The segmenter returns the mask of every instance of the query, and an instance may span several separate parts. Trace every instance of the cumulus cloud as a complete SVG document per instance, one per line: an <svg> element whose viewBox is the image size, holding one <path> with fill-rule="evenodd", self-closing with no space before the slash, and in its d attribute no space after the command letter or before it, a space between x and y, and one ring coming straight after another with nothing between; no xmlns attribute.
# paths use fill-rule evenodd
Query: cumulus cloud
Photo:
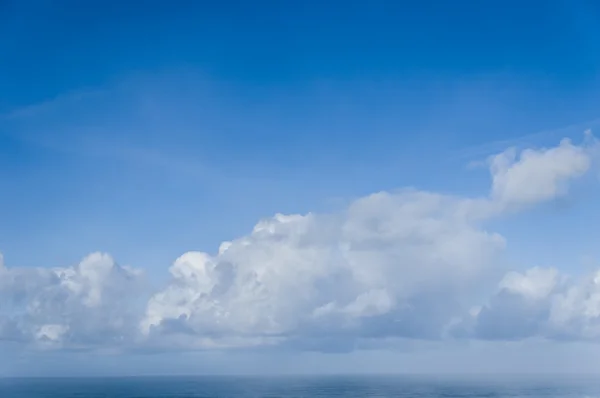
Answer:
<svg viewBox="0 0 600 398"><path fill-rule="evenodd" d="M150 299L141 332L156 338L167 335L202 336L200 345L214 346L292 343L312 346L325 336L335 336L338 342L349 338L349 346L361 339L395 337L437 338L465 302L474 297L477 283L494 266L505 245L504 237L483 229L482 223L502 210L547 201L565 194L570 180L581 176L591 167L594 144L588 136L583 145L577 146L565 139L556 148L505 152L491 159L492 189L488 198L463 198L418 191L382 192L359 199L343 212L335 215L277 216L260 222L249 235L222 245L217 255L196 252L184 254L170 269L172 277L170 285ZM527 295L545 294L549 283L542 274L532 274L533 282L505 279Z"/></svg>
<svg viewBox="0 0 600 398"><path fill-rule="evenodd" d="M150 348L202 348L270 346L323 350L349 350L399 338L437 339L443 336L510 339L540 336L567 338L596 336L597 298L595 278L580 282L569 281L553 269L535 268L524 273L508 273L497 286L498 290L482 308L475 308L465 317L465 309L477 302L488 278L503 268L501 257L506 244L504 237L486 228L486 221L505 212L553 199L566 193L570 181L583 175L593 164L595 142L589 136L581 146L564 140L555 148L506 152L490 159L492 186L489 196L470 198L413 190L376 193L356 200L343 210L332 214L278 215L260 221L248 235L221 244L217 253L187 252L169 267L170 281L146 300L141 299L139 271L119 266L106 254L92 254L74 267L51 269L6 268L0 261L0 337L48 346L72 347L95 346L132 346Z"/></svg>
<svg viewBox="0 0 600 398"><path fill-rule="evenodd" d="M560 273L556 269L535 267L524 272L510 272L499 283L497 291L485 305L472 313L455 326L454 332L463 337L496 340L511 340L529 338L542 338L562 340L600 340L600 270L582 278L576 279Z"/></svg>
<svg viewBox="0 0 600 398"><path fill-rule="evenodd" d="M41 347L67 347L71 348L110 345L119 345L134 338L132 334L140 310L135 308L138 295L141 291L141 271L119 266L108 254L92 253L75 266L59 268L8 268L0 264L0 339L25 341Z"/></svg>
<svg viewBox="0 0 600 398"><path fill-rule="evenodd" d="M585 174L591 167L594 152L597 148L596 141L592 136L590 132L586 132L586 139L583 145L575 145L568 139L563 139L557 147L540 149L527 149L518 153L514 147L490 158L490 169L492 177L492 186L491 195L492 199L505 207L515 207L534 204L566 194L570 181Z"/></svg>
<svg viewBox="0 0 600 398"><path fill-rule="evenodd" d="M473 283L504 246L503 237L477 228L462 212L463 200L422 192L401 192L396 194L379 193L358 200L342 213L333 215L277 216L259 222L249 235L222 245L216 256L195 252L185 254L171 266L172 283L150 300L145 319L141 326L143 334L187 333L210 338L205 344L225 345L231 336L241 345L247 337L249 342L274 343L307 335L335 334L357 336L368 335L431 336L444 320L443 315L464 287ZM431 316L426 322L414 323L415 313Z"/></svg>

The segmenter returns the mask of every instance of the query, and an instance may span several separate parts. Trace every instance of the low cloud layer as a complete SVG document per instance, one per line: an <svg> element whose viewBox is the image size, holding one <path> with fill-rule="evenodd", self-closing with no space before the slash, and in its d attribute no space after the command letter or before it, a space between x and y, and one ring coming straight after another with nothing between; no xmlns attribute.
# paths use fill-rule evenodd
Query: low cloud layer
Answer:
<svg viewBox="0 0 600 398"><path fill-rule="evenodd" d="M453 329L458 336L492 340L514 340L538 337L559 340L578 340L597 341L600 337L600 271L596 271L577 280L561 274L554 268L540 268L536 267L523 272L509 272L498 285L497 291L485 306L473 308L470 315L461 320Z"/></svg>
<svg viewBox="0 0 600 398"><path fill-rule="evenodd" d="M41 348L61 347L75 349L90 347L117 347L125 343L129 344L132 340L137 320L144 304L139 302L137 295L143 291L141 280L141 271L119 266L107 254L95 253L88 256L75 266L63 268L8 268L0 263L0 337L5 340L14 340L34 344Z"/></svg>
<svg viewBox="0 0 600 398"><path fill-rule="evenodd" d="M597 318L600 314L600 277L595 275L575 281L550 268L533 268L524 272L515 272L501 259L508 239L486 228L489 221L568 194L569 185L592 168L597 145L589 133L581 146L564 139L557 147L519 151L510 149L489 159L492 184L489 194L471 199L415 190L376 193L356 200L343 210L331 214L279 215L260 221L248 235L222 244L216 254L186 252L169 267L170 279L166 285L148 295L141 270L119 266L108 254L91 254L76 266L65 268L12 268L0 263L0 338L42 348L167 349L197 349L278 346L302 350L341 351L358 347L381 346L394 339L422 339L465 338L513 340L534 337L557 339L597 339L600 335ZM491 286L495 288L487 301L481 302L482 293Z"/></svg>

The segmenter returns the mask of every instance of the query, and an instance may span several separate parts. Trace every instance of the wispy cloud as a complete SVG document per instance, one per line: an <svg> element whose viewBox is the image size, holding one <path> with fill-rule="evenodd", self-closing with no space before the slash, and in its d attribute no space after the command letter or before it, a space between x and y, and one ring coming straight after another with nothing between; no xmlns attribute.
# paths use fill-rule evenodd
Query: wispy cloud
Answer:
<svg viewBox="0 0 600 398"><path fill-rule="evenodd" d="M465 147L453 153L452 157L457 159L468 160L472 160L470 166L484 165L487 157L500 151L510 147L521 148L534 146L539 146L541 142L555 141L563 137L570 137L577 136L587 130L593 130L597 127L600 127L600 118L591 120L570 125L555 129L544 130L533 133L521 135L513 135L514 138L490 141L480 145Z"/></svg>
<svg viewBox="0 0 600 398"><path fill-rule="evenodd" d="M12 109L4 113L0 113L0 122L5 121L25 120L29 118L33 118L59 110L65 107L72 106L77 103L100 96L107 93L107 90L99 89L81 89L61 94L53 98L41 102L15 108Z"/></svg>
<svg viewBox="0 0 600 398"><path fill-rule="evenodd" d="M43 102L14 109L0 115L0 133L14 140L55 152L82 157L96 157L120 162L134 167L159 170L195 180L222 180L226 177L216 169L208 166L200 159L196 158L159 147L122 139L128 133L127 128L119 125L110 128L90 124L86 120L78 121L77 109L81 108L87 110L99 99L103 105L114 97L116 89L90 89L69 92ZM74 121L63 123L46 123L46 119L69 113ZM140 138L145 137L142 130Z"/></svg>

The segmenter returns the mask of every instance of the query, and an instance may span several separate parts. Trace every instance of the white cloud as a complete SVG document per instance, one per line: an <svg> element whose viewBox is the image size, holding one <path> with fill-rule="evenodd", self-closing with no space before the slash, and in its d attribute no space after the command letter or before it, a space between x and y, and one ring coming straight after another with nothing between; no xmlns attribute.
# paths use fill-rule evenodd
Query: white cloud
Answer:
<svg viewBox="0 0 600 398"><path fill-rule="evenodd" d="M355 340L376 337L438 337L465 300L472 299L477 282L494 264L504 245L504 237L484 230L480 223L501 209L550 200L565 193L570 180L580 176L591 167L592 147L589 142L577 147L564 139L557 148L523 151L517 160L517 152L506 152L495 157L491 164L493 185L490 197L481 199L459 198L419 191L381 192L355 201L342 213L333 215L277 216L260 222L248 236L226 243L215 257L205 253L187 253L171 267L172 283L151 299L141 329L145 334L201 336L207 345L226 344L230 336L249 338L248 344L299 340L334 335ZM540 271L534 270L522 278L510 273L503 281L504 290L514 290L528 297L547 294L555 280Z"/></svg>
<svg viewBox="0 0 600 398"><path fill-rule="evenodd" d="M154 327L161 334L182 333L212 338L208 344L215 344L232 336L254 338L301 338L303 334L341 334L355 336L384 335L407 336L417 334L429 336L445 321L443 308L456 305L453 301L463 288L475 282L482 271L491 264L504 245L503 237L480 230L460 213L464 204L462 200L429 193L408 191L395 194L379 193L356 201L343 213L333 215L277 216L260 222L248 236L227 243L218 255L213 256L203 253L186 253L171 266L172 281L169 286L150 300L142 331L149 334ZM420 325L410 324L420 312L426 312L430 318Z"/></svg>
<svg viewBox="0 0 600 398"><path fill-rule="evenodd" d="M496 292L481 310L468 316L456 325L454 332L464 337L484 339L506 339L511 340L527 338L539 338L565 340L600 340L600 270L580 279L575 279L559 273L556 269L535 267L522 273L511 272L501 281Z"/></svg>
<svg viewBox="0 0 600 398"><path fill-rule="evenodd" d="M140 293L140 272L117 265L107 254L92 254L74 267L55 269L6 268L0 260L0 337L54 347L113 346L136 346L142 348L201 348L285 345L293 348L343 351L400 338L436 339L446 335L512 339L532 336L588 338L596 337L599 295L595 278L578 283L564 279L557 271L539 268L522 273L508 273L498 285L498 292L483 307L474 307L487 279L502 267L501 256L505 246L505 238L485 228L485 221L506 211L553 199L566 193L570 181L584 174L592 166L595 144L589 140L579 147L567 141L549 149L504 152L491 160L492 188L489 197L467 198L414 190L376 193L357 200L347 208L335 214L277 215L260 221L249 234L221 245L217 253L187 252L170 266L171 280L147 300Z"/></svg>
<svg viewBox="0 0 600 398"><path fill-rule="evenodd" d="M545 148L540 150L526 149L519 154L514 147L490 158L490 169L493 181L491 195L492 199L506 207L513 207L533 204L551 199L566 194L569 182L573 179L581 176L587 172L591 166L593 153L597 147L596 142L590 134L586 134L586 142L581 146L573 145L569 139L563 139L557 147Z"/></svg>
<svg viewBox="0 0 600 398"><path fill-rule="evenodd" d="M537 300L546 297L554 289L558 282L558 270L551 268L547 269L536 267L528 270L523 274L513 271L506 274L504 278L500 281L499 288L513 294L517 294L532 300Z"/></svg>
<svg viewBox="0 0 600 398"><path fill-rule="evenodd" d="M117 265L110 256L100 253L92 253L75 266L62 268L0 268L0 313L3 320L0 324L0 339L29 341L34 344L45 346L51 345L61 347L81 347L118 344L133 338L131 334L139 312L133 312L136 302L136 297L141 291L139 271Z"/></svg>

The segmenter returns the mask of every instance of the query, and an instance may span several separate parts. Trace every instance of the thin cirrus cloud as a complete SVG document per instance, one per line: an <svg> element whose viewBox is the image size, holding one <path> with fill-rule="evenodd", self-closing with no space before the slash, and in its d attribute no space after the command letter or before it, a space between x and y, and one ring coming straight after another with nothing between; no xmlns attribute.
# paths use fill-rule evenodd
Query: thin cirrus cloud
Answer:
<svg viewBox="0 0 600 398"><path fill-rule="evenodd" d="M494 339L511 340L533 337L557 339L594 339L599 337L600 289L597 275L575 281L551 268L533 268L522 273L508 272L497 283L498 288L486 302L481 303L481 285L503 265L499 259L505 248L506 238L486 228L488 221L567 194L570 183L592 169L598 143L589 133L584 141L577 145L565 139L557 147L517 151L510 149L489 159L492 184L489 194L481 197L460 197L411 189L377 193L358 199L346 208L332 214L278 215L259 221L249 235L221 244L216 255L191 251L180 256L169 269L170 279L166 285L149 293L142 270L119 266L108 254L92 253L76 266L55 269L7 267L0 262L0 338L39 348L54 349L226 349L257 347L284 347L302 350L345 351L360 347L379 347L394 339Z"/></svg>

